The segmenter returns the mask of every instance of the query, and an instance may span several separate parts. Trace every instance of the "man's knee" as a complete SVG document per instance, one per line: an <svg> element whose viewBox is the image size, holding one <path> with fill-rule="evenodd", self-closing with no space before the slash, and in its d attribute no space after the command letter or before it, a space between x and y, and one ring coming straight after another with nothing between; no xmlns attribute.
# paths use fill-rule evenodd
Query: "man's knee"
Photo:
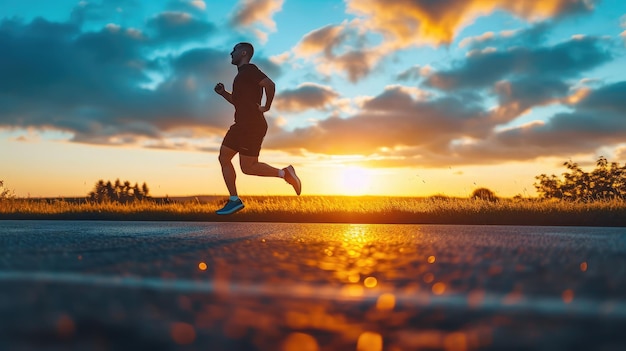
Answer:
<svg viewBox="0 0 626 351"><path fill-rule="evenodd" d="M225 157L221 153L218 157L219 163L222 165L226 164L230 161Z"/></svg>
<svg viewBox="0 0 626 351"><path fill-rule="evenodd" d="M229 154L224 152L220 152L218 159L221 165L226 164L232 163L231 162L232 158Z"/></svg>
<svg viewBox="0 0 626 351"><path fill-rule="evenodd" d="M255 173L255 164L251 163L241 163L241 169L244 174L249 175L254 175Z"/></svg>

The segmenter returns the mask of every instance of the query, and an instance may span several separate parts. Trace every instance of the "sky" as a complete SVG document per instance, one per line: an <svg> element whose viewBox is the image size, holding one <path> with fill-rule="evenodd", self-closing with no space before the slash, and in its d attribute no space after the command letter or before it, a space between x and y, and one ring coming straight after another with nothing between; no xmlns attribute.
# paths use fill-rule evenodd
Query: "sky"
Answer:
<svg viewBox="0 0 626 351"><path fill-rule="evenodd" d="M2 0L0 14L0 180L19 197L86 196L99 179L147 183L153 196L227 195L217 156L224 133L233 122L233 107L212 90L221 81L230 92L236 71L228 56L237 42L246 41L255 44L253 62L276 83L276 95L270 111L265 114L269 128L259 160L280 168L293 164L303 182L303 195L468 196L477 187L487 187L501 197L535 196L535 175L564 173L563 162L570 160L591 168L600 155L618 163L626 163L626 2L619 0L316 0L161 1L115 0L85 1ZM292 195L293 189L280 179L248 176L238 173L239 195Z"/></svg>

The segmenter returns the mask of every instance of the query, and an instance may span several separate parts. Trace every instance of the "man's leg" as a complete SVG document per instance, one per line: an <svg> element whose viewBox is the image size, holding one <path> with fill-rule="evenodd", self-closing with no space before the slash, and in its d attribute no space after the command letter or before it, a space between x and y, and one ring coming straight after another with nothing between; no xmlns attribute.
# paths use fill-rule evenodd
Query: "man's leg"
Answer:
<svg viewBox="0 0 626 351"><path fill-rule="evenodd" d="M279 177L279 169L273 167L267 164L258 161L258 156L247 156L240 154L239 156L241 169L244 174L260 176L269 177Z"/></svg>
<svg viewBox="0 0 626 351"><path fill-rule="evenodd" d="M258 156L247 156L240 154L240 163L243 174L270 177L279 177L284 179L288 183L293 186L298 196L301 192L301 184L300 180L296 174L293 166L289 166L283 169L278 169L264 163L258 161Z"/></svg>
<svg viewBox="0 0 626 351"><path fill-rule="evenodd" d="M237 154L237 151L223 145L222 145L220 149L219 160L222 170L223 177L227 188L229 192L230 196L237 196L236 181L236 172L232 162L233 157Z"/></svg>

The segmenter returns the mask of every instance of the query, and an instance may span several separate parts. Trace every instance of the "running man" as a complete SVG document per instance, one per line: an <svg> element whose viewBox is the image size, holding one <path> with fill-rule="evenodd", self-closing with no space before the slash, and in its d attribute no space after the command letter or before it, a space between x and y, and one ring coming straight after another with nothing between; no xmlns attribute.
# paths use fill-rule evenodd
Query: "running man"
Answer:
<svg viewBox="0 0 626 351"><path fill-rule="evenodd" d="M250 63L254 50L252 44L243 42L236 45L231 53L231 64L238 66L238 73L234 79L232 93L225 90L224 83L216 83L214 91L235 107L234 123L225 135L220 150L219 158L225 183L230 195L225 207L215 212L220 215L226 215L234 213L244 208L244 204L238 196L236 185L236 171L231 161L238 152L241 170L244 174L268 177L278 177L282 178L293 187L298 196L301 192L301 183L292 165L282 169L278 169L258 161L262 143L267 131L268 126L263 113L269 111L275 94L275 83L254 65ZM260 104L265 90L266 100L265 105Z"/></svg>

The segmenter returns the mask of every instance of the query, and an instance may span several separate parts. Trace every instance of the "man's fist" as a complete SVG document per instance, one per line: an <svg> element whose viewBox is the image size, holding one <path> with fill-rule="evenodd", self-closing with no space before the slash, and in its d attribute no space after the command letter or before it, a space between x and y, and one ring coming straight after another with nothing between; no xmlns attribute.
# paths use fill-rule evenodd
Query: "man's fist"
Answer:
<svg viewBox="0 0 626 351"><path fill-rule="evenodd" d="M217 83L214 89L216 93L220 94L221 95L225 90L223 83Z"/></svg>

